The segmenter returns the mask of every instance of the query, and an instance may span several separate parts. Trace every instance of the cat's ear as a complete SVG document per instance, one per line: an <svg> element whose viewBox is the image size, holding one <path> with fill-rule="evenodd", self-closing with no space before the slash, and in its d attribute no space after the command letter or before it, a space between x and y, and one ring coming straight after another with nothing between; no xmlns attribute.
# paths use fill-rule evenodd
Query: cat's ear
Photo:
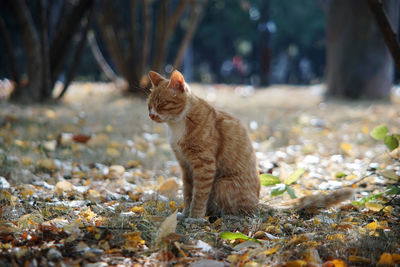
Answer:
<svg viewBox="0 0 400 267"><path fill-rule="evenodd" d="M158 73L153 71L150 71L149 73L149 77L151 82L154 87L158 86L161 81L165 80L165 78Z"/></svg>
<svg viewBox="0 0 400 267"><path fill-rule="evenodd" d="M185 84L184 78L182 74L177 70L174 70L171 76L171 78L168 87L182 93L184 92Z"/></svg>

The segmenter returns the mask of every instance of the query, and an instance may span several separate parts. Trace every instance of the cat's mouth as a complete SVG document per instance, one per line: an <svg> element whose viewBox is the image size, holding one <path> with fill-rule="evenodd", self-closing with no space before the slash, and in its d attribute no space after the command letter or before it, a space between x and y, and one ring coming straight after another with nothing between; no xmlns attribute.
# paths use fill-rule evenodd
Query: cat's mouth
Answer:
<svg viewBox="0 0 400 267"><path fill-rule="evenodd" d="M154 121L160 123L164 121L160 118L161 117L155 114L151 113L149 115L150 119Z"/></svg>

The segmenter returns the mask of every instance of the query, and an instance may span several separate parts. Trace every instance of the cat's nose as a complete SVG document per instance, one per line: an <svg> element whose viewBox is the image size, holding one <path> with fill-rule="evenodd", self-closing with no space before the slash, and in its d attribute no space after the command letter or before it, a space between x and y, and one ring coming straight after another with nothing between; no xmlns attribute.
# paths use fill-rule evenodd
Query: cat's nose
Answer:
<svg viewBox="0 0 400 267"><path fill-rule="evenodd" d="M149 113L149 117L153 120L157 117L156 116L154 113Z"/></svg>

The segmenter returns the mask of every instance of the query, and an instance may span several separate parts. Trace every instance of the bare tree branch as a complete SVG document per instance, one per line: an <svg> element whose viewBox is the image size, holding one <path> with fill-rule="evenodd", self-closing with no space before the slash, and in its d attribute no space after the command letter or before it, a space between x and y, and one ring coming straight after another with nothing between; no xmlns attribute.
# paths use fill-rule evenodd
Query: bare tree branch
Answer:
<svg viewBox="0 0 400 267"><path fill-rule="evenodd" d="M179 20L185 9L185 8L189 2L189 0L181 0L175 11L170 17L168 21L167 31L166 35L168 40L170 38L175 30Z"/></svg>
<svg viewBox="0 0 400 267"><path fill-rule="evenodd" d="M377 0L368 0L368 4L370 9L373 14L377 24L381 31L386 44L390 51L395 63L397 69L400 73L400 47L397 34L394 30L386 13L384 9L381 1Z"/></svg>
<svg viewBox="0 0 400 267"><path fill-rule="evenodd" d="M90 48L95 59L101 69L107 78L111 80L111 81L115 83L117 81L118 77L116 74L109 65L104 57L97 44L94 32L92 30L88 32L88 36L87 37Z"/></svg>
<svg viewBox="0 0 400 267"><path fill-rule="evenodd" d="M109 0L103 1L104 5L102 8L101 13L98 18L99 27L103 38L115 64L115 66L120 74L127 79L130 75L128 66L123 53L123 48L120 40L117 35L114 27L112 22L112 18L113 14L112 13L113 9Z"/></svg>
<svg viewBox="0 0 400 267"><path fill-rule="evenodd" d="M83 30L82 30L80 39L74 55L71 67L66 76L66 79L62 90L57 99L61 99L66 92L75 75L81 58L83 53L86 42L88 30L91 24L94 12L92 8L86 18L82 23L83 23Z"/></svg>
<svg viewBox="0 0 400 267"><path fill-rule="evenodd" d="M177 69L181 66L185 52L193 37L199 23L201 19L203 11L203 4L205 3L198 2L196 5L192 6L192 8L190 16L190 21L184 37L181 43L174 61L173 65L175 69Z"/></svg>
<svg viewBox="0 0 400 267"><path fill-rule="evenodd" d="M95 2L92 0L80 0L72 9L69 13L65 20L56 34L50 48L50 64L52 72L52 84L54 84L63 67L69 47L71 43L73 35L77 30L80 26L82 19L84 15L91 7Z"/></svg>

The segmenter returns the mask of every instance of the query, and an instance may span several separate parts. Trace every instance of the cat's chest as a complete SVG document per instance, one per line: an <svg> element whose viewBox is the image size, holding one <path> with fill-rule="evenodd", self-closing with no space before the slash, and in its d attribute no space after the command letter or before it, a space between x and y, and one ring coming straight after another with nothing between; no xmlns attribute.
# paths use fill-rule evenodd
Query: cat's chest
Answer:
<svg viewBox="0 0 400 267"><path fill-rule="evenodd" d="M173 149L176 150L176 149L180 150L178 144L183 138L185 134L185 123L184 121L180 121L180 122L173 123L169 123L168 126L168 136L169 142Z"/></svg>

